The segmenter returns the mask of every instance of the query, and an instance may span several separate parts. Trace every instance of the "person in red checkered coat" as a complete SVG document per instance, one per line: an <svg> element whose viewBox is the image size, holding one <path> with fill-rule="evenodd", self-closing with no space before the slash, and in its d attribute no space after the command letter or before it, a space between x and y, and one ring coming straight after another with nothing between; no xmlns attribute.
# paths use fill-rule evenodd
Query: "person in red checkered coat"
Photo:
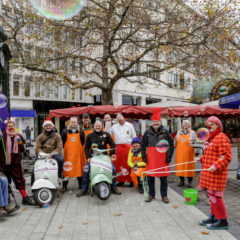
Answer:
<svg viewBox="0 0 240 240"><path fill-rule="evenodd" d="M232 157L232 152L230 142L228 138L222 131L223 127L221 122L216 116L212 116L207 119L206 124L210 132L208 140L205 144L205 151L204 155L200 159L202 165L202 169L207 169L210 171L201 171L199 182L199 189L207 191L210 201L211 209L211 213L208 219L203 220L199 222L200 225L207 226L208 229L228 229L227 214L225 206L223 199L223 195L226 184L228 173L228 165L230 164Z"/></svg>

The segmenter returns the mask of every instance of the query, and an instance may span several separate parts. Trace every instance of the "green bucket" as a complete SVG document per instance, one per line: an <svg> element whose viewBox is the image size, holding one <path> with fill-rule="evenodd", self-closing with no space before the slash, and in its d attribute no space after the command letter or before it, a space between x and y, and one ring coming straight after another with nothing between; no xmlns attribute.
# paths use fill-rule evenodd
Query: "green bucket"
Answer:
<svg viewBox="0 0 240 240"><path fill-rule="evenodd" d="M196 205L197 203L197 191L198 193L197 189L185 189L184 192L185 204L188 205Z"/></svg>

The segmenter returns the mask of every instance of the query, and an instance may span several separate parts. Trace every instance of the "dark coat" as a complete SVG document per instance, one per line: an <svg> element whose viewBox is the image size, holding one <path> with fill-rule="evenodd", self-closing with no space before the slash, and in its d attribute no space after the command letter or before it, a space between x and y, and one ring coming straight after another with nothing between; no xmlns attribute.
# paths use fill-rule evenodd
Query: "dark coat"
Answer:
<svg viewBox="0 0 240 240"><path fill-rule="evenodd" d="M88 135L86 139L85 152L86 157L87 159L91 157L92 151L91 147L93 143L98 145L98 149L107 149L107 145L110 145L110 148L114 150L111 150L110 155L116 154L115 153L115 148L116 146L114 142L109 133L102 131L98 132L94 131ZM107 153L108 152L104 153L107 154Z"/></svg>
<svg viewBox="0 0 240 240"><path fill-rule="evenodd" d="M169 148L167 154L166 162L169 163L171 162L171 159L174 152L174 147L173 140L168 131L162 126L160 126L157 132L156 132L152 126L147 130L146 130L143 136L142 142L141 144L141 148L143 161L147 163L147 147L156 147L157 143L162 140L167 140L169 144Z"/></svg>
<svg viewBox="0 0 240 240"><path fill-rule="evenodd" d="M16 163L21 165L21 153L25 151L24 144L25 142L23 137L21 136L23 135L18 134L20 137L22 142L23 143L18 145L19 149L19 153L17 154L12 154L12 158L11 162L13 162L10 164ZM0 138L0 167L6 175L6 160L2 143L2 141ZM5 131L3 133L3 140L5 148L6 151L6 147L7 135Z"/></svg>
<svg viewBox="0 0 240 240"><path fill-rule="evenodd" d="M70 134L73 132L71 131L73 130L69 129L66 128L62 130L61 136L63 144L63 148L65 144L65 143L67 139L67 135L68 133ZM82 129L80 129L80 140L82 145L83 146L85 142L85 138L84 133ZM76 133L77 133L79 132L77 129Z"/></svg>

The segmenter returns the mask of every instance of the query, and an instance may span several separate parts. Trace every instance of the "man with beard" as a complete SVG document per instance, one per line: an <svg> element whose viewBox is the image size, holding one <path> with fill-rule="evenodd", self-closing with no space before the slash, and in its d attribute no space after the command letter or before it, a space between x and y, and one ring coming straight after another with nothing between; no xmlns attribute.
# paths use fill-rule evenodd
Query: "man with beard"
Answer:
<svg viewBox="0 0 240 240"><path fill-rule="evenodd" d="M81 188L82 178L83 168L85 164L84 157L84 151L83 147L85 140L84 132L79 128L78 123L78 118L76 117L70 117L70 122L67 128L63 130L61 135L63 143L64 151L64 161L63 174L65 178L68 177L77 177L78 182L79 186L79 190ZM68 191L67 190L68 181L64 181L63 184L62 192Z"/></svg>
<svg viewBox="0 0 240 240"><path fill-rule="evenodd" d="M146 162L147 179L149 188L149 196L146 202L151 202L155 197L155 177L159 177L161 182L160 192L161 192L162 201L165 203L169 203L169 200L167 196L167 189L168 187L167 176L170 175L170 169L169 164L171 160L174 150L174 146L173 141L168 131L161 125L160 114L160 109L155 107L152 119L152 126L144 133L142 142L141 146L142 154L143 161ZM156 173L159 172L163 172L166 171L166 173ZM163 169L153 171L159 168Z"/></svg>
<svg viewBox="0 0 240 240"><path fill-rule="evenodd" d="M85 147L85 154L87 158L87 162L85 166L84 167L83 171L82 188L79 193L76 194L77 197L81 197L87 195L88 193L89 180L90 166L90 162L92 155L92 150L91 148L92 144L97 144L99 150L100 149L107 149L107 145L109 144L112 150L110 152L110 156L114 155L115 153L115 145L110 135L106 132L102 131L102 124L100 121L96 121L94 125L94 131L87 136ZM122 193L117 189L116 182L116 169L114 165L112 163L112 171L113 175L112 184L112 193L115 194L119 195ZM107 154L107 152L103 154Z"/></svg>

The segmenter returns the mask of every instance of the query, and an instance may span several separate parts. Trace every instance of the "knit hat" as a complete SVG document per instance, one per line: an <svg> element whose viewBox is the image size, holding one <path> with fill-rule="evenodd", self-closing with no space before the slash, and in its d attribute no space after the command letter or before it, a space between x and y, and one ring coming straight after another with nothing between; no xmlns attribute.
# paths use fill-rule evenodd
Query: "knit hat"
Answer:
<svg viewBox="0 0 240 240"><path fill-rule="evenodd" d="M8 118L4 121L5 125L9 123L14 123L15 124L16 123L14 118L9 118L11 119Z"/></svg>
<svg viewBox="0 0 240 240"><path fill-rule="evenodd" d="M46 119L43 124L43 129L46 125L50 125L49 124L53 126L54 128L54 125L51 119Z"/></svg>
<svg viewBox="0 0 240 240"><path fill-rule="evenodd" d="M207 125L208 122L212 122L217 124L220 128L222 131L223 127L220 119L214 116L212 116L208 118L206 122Z"/></svg>
<svg viewBox="0 0 240 240"><path fill-rule="evenodd" d="M82 116L82 118L89 118L90 117L88 113L84 113Z"/></svg>
<svg viewBox="0 0 240 240"><path fill-rule="evenodd" d="M133 138L131 144L137 143L141 144L141 142L139 138L138 137L134 137L136 138Z"/></svg>
<svg viewBox="0 0 240 240"><path fill-rule="evenodd" d="M160 108L154 108L153 112L152 121L160 121L161 120L160 113Z"/></svg>

